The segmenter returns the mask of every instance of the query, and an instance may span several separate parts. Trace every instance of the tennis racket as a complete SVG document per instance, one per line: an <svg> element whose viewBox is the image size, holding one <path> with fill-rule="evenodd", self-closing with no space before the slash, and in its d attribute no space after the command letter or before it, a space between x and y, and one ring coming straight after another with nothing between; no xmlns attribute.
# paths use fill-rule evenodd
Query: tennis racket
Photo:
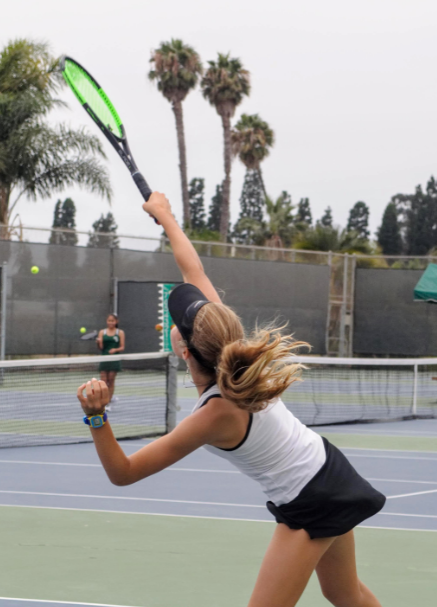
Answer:
<svg viewBox="0 0 437 607"><path fill-rule="evenodd" d="M61 58L60 67L65 80L83 107L98 126L115 149L129 170L134 181L146 202L149 198L152 192L148 184L136 165L129 147L124 127L120 118L109 98L94 78L78 62L67 56ZM159 224L156 218L155 223Z"/></svg>
<svg viewBox="0 0 437 607"><path fill-rule="evenodd" d="M80 339L86 341L91 340L95 340L98 336L98 331L93 331L91 332L86 334L80 337Z"/></svg>

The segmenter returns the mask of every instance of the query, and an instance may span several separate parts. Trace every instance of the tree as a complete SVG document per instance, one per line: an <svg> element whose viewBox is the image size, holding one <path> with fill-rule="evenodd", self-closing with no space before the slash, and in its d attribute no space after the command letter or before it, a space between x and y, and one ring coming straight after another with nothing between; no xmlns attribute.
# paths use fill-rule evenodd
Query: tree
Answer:
<svg viewBox="0 0 437 607"><path fill-rule="evenodd" d="M347 227L347 231L356 233L358 237L364 239L368 239L370 235L370 232L368 228L369 222L369 216L370 212L368 207L363 201L357 201L350 211L349 216Z"/></svg>
<svg viewBox="0 0 437 607"><path fill-rule="evenodd" d="M78 238L75 230L76 226L75 219L76 211L75 202L70 198L66 198L63 203L59 199L55 206L52 228L58 229L52 231L49 241L50 244L68 245L73 246L77 244ZM67 232L61 232L57 230L62 229L70 230Z"/></svg>
<svg viewBox="0 0 437 607"><path fill-rule="evenodd" d="M264 190L259 171L255 169L248 169L246 172L242 192L240 198L240 214L237 222L234 228L233 235L237 243L242 244L251 244L251 236L253 233L252 224L241 220L248 219L252 219L259 223L263 223L263 209L265 206L265 199Z"/></svg>
<svg viewBox="0 0 437 607"><path fill-rule="evenodd" d="M262 186L265 197L266 193L261 171L261 163L269 154L270 149L274 143L274 135L273 131L266 122L261 119L258 114L251 115L243 114L231 132L232 151L234 156L238 156L240 160L246 167L247 171L252 170L256 170L259 174L260 179Z"/></svg>
<svg viewBox="0 0 437 607"><path fill-rule="evenodd" d="M115 219L112 213L108 213L106 217L102 214L99 219L92 224L94 232L89 234L89 240L87 246L91 248L119 248L119 241L116 234L118 227L115 221Z"/></svg>
<svg viewBox="0 0 437 607"><path fill-rule="evenodd" d="M338 227L327 227L323 226L319 223L314 227L310 227L299 235L294 242L294 246L298 249L318 251L348 253L372 254L375 251L369 241L358 237L357 233L339 229Z"/></svg>
<svg viewBox="0 0 437 607"><path fill-rule="evenodd" d="M437 183L432 176L428 182L424 191L421 186L417 186L414 194L399 194L391 198L396 207L398 214L398 218L405 245L405 251L407 255L427 255L432 248L437 245Z"/></svg>
<svg viewBox="0 0 437 607"><path fill-rule="evenodd" d="M211 200L211 204L209 208L209 213L207 225L207 228L212 231L219 232L220 230L220 225L221 211L223 202L223 187L221 184L216 186L216 191L214 195Z"/></svg>
<svg viewBox="0 0 437 607"><path fill-rule="evenodd" d="M298 204L295 220L296 227L300 230L304 230L305 229L312 224L312 217L309 198L302 198Z"/></svg>
<svg viewBox="0 0 437 607"><path fill-rule="evenodd" d="M190 221L191 229L196 230L201 230L206 228L206 221L204 205L204 179L200 178L194 178L190 181L189 188Z"/></svg>
<svg viewBox="0 0 437 607"><path fill-rule="evenodd" d="M331 207L327 207L320 221L320 225L324 226L325 227L331 227L333 226L333 222L332 211Z"/></svg>
<svg viewBox="0 0 437 607"><path fill-rule="evenodd" d="M201 82L202 91L204 96L216 109L222 120L224 139L224 163L225 177L223 184L222 204L220 222L220 233L222 240L226 240L228 236L230 217L231 162L232 156L231 131L231 119L234 115L236 107L242 102L244 96L249 95L250 87L249 72L243 68L241 61L235 58L230 58L229 54L225 55L219 53L217 61L208 61L209 66Z"/></svg>
<svg viewBox="0 0 437 607"><path fill-rule="evenodd" d="M268 216L268 220L266 228L266 239L265 244L272 247L283 248L291 246L294 234L294 218L292 212L294 207L292 206L291 196L284 190L279 197L274 201L270 198L266 196L266 211Z"/></svg>
<svg viewBox="0 0 437 607"><path fill-rule="evenodd" d="M292 215L293 207L290 195L284 190L276 200L274 200L267 196L265 202L267 220L258 220L252 217L245 217L240 220L238 226L241 231L245 231L249 236L248 243L258 245L262 245L277 248L283 248L291 246L295 230L293 213Z"/></svg>
<svg viewBox="0 0 437 607"><path fill-rule="evenodd" d="M189 194L188 187L186 149L184 129L182 102L188 94L196 85L203 70L199 55L195 50L178 39L173 39L169 42L163 42L158 49L153 51L150 61L153 65L153 69L149 73L149 79L157 82L158 89L171 104L175 117L179 155L179 161L183 206L183 223L185 228L190 226Z"/></svg>
<svg viewBox="0 0 437 607"><path fill-rule="evenodd" d="M387 206L384 212L381 225L378 230L377 235L378 243L381 247L384 254L387 255L400 255L402 252L403 246L398 218L398 214L394 203L390 202Z"/></svg>
<svg viewBox="0 0 437 607"><path fill-rule="evenodd" d="M25 195L31 199L48 198L55 192L64 190L68 186L79 185L110 200L111 192L108 172L96 158L106 158L99 137L89 135L84 129L73 130L63 124L52 126L45 122L46 115L56 107L64 105L53 96L62 86L62 77L57 68L58 60L51 55L47 44L31 42L23 39L10 42L0 53L0 223L9 226L13 223L13 212L20 198ZM7 238L11 228L4 228L3 235ZM16 193L15 200L11 202L12 193Z"/></svg>

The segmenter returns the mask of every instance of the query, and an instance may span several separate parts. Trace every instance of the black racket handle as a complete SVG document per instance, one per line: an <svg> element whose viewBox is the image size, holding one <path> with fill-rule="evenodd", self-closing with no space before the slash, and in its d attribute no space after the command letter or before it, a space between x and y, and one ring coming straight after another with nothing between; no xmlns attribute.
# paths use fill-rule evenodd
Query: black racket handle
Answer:
<svg viewBox="0 0 437 607"><path fill-rule="evenodd" d="M141 193L143 197L146 202L148 201L152 193L152 191L143 176L140 172L137 172L132 175L133 179ZM160 225L156 218L154 218L155 224Z"/></svg>

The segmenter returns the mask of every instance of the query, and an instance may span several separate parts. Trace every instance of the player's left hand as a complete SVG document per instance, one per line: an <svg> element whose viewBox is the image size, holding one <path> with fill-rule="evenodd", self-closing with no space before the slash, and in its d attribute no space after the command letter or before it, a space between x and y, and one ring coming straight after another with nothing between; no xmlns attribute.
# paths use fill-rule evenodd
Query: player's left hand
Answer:
<svg viewBox="0 0 437 607"><path fill-rule="evenodd" d="M111 354L115 354L117 353L116 349L110 349L109 352L110 356Z"/></svg>
<svg viewBox="0 0 437 607"><path fill-rule="evenodd" d="M109 391L105 382L94 378L92 380L80 386L77 391L77 397L81 404L83 410L86 415L95 415L104 413L104 408L109 402ZM86 396L83 393L85 390Z"/></svg>

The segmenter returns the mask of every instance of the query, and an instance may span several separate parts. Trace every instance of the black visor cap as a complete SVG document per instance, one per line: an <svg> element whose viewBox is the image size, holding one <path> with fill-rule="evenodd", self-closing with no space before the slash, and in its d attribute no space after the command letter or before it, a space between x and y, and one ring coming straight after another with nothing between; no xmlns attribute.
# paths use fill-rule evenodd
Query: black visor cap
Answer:
<svg viewBox="0 0 437 607"><path fill-rule="evenodd" d="M188 283L184 283L175 287L171 292L168 301L168 306L171 318L179 330L183 338L189 347L193 331L194 321L198 312L203 305L210 303L202 292L198 288L193 285Z"/></svg>

